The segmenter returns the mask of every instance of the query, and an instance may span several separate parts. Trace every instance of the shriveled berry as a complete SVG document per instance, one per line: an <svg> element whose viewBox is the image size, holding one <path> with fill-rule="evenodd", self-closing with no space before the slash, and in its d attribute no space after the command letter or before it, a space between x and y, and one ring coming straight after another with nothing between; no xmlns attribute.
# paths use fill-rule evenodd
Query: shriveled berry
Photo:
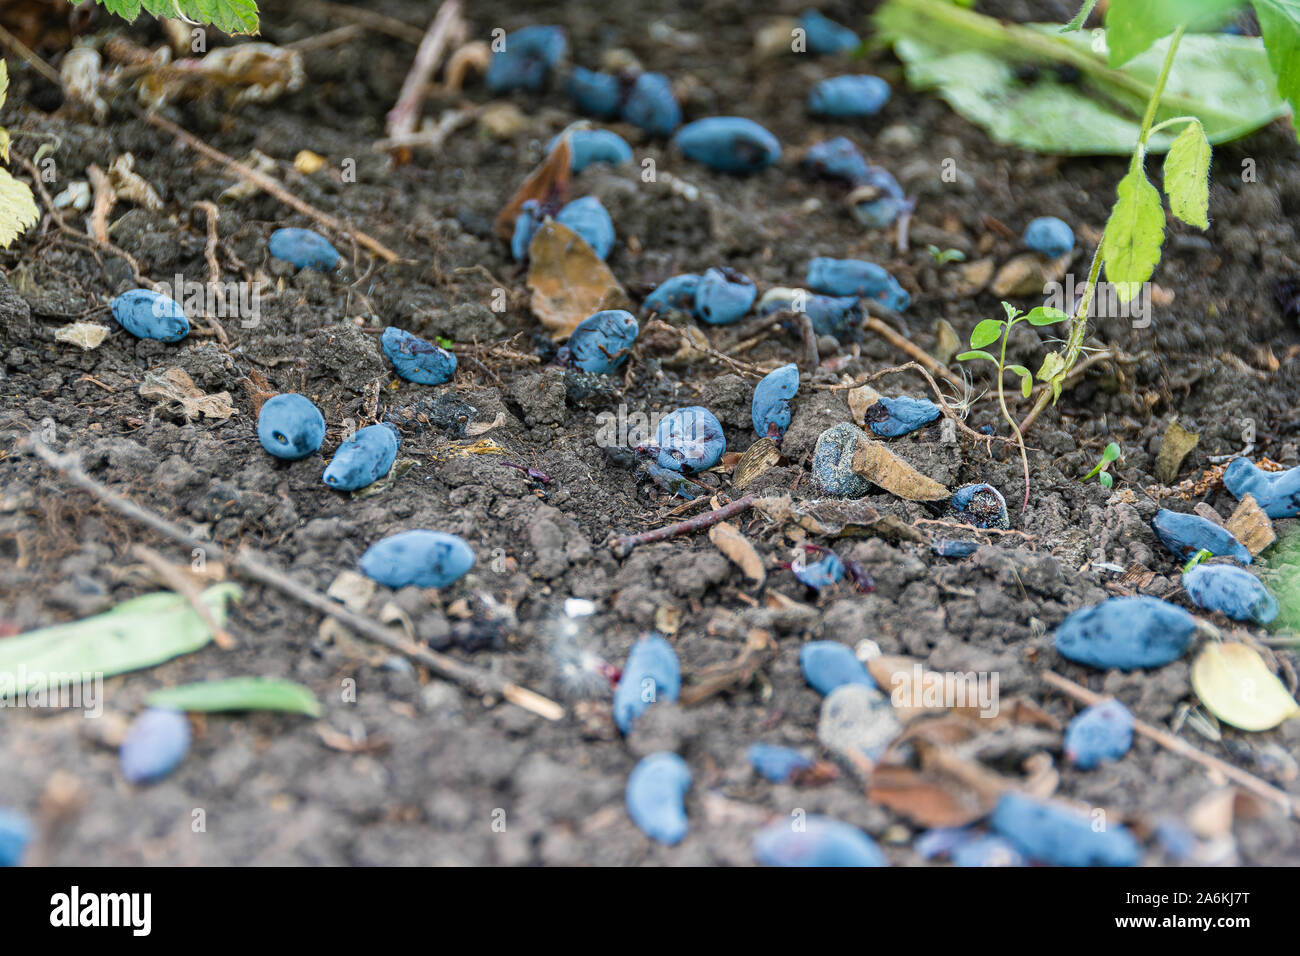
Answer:
<svg viewBox="0 0 1300 956"><path fill-rule="evenodd" d="M711 412L700 406L690 406L672 412L661 419L656 434L657 462L661 467L688 474L704 471L716 465L725 452L726 444L721 425Z"/></svg>
<svg viewBox="0 0 1300 956"><path fill-rule="evenodd" d="M1245 458L1236 458L1226 468L1223 477L1224 486L1239 500L1251 494L1270 518L1286 518L1300 516L1300 465L1281 472L1266 472Z"/></svg>
<svg viewBox="0 0 1300 956"><path fill-rule="evenodd" d="M991 819L993 828L1012 843L1029 859L1057 866L1133 866L1139 862L1139 846L1126 828L1116 822L1097 829L1092 818L1069 808L1011 791L1000 798Z"/></svg>
<svg viewBox="0 0 1300 956"><path fill-rule="evenodd" d="M674 96L668 78L663 74L646 72L637 77L622 106L622 118L650 135L668 137L681 123L682 118L681 109Z"/></svg>
<svg viewBox="0 0 1300 956"><path fill-rule="evenodd" d="M873 299L896 311L904 311L910 304L910 296L886 270L876 264L861 260L816 257L809 261L807 276L808 287L814 290L834 296L859 296Z"/></svg>
<svg viewBox="0 0 1300 956"><path fill-rule="evenodd" d="M645 462L643 466L646 473L656 485L673 495L688 500L694 500L704 493L704 489L678 472L661 467L654 462Z"/></svg>
<svg viewBox="0 0 1300 956"><path fill-rule="evenodd" d="M1112 699L1087 707L1073 718L1066 730L1064 740L1064 751L1068 760L1082 770L1092 769L1101 763L1118 760L1128 752L1132 745L1134 720L1127 708L1117 700Z"/></svg>
<svg viewBox="0 0 1300 956"><path fill-rule="evenodd" d="M898 398L883 397L876 403L865 411L865 421L875 434L886 437L897 437L919 429L941 417L943 411L934 403L925 399L917 399L903 396Z"/></svg>
<svg viewBox="0 0 1300 956"><path fill-rule="evenodd" d="M717 170L733 173L752 173L768 167L780 159L781 151L780 143L768 130L751 120L742 117L721 116L701 119L688 124L676 134L674 141L685 156Z"/></svg>
<svg viewBox="0 0 1300 956"><path fill-rule="evenodd" d="M865 227L878 229L885 228L896 220L907 202L904 192L893 175L881 167L871 166L864 177L848 197L854 218Z"/></svg>
<svg viewBox="0 0 1300 956"><path fill-rule="evenodd" d="M257 424L257 435L262 447L273 456L290 460L300 459L318 450L323 442L326 428L324 417L316 406L306 397L296 393L280 393L264 402L259 412Z"/></svg>
<svg viewBox="0 0 1300 956"><path fill-rule="evenodd" d="M570 229L583 239L601 259L607 258L613 246L615 238L614 226L610 215L598 198L590 195L569 203L562 208L555 218L556 221Z"/></svg>
<svg viewBox="0 0 1300 956"><path fill-rule="evenodd" d="M508 34L504 39L503 49L494 53L485 76L485 84L490 92L499 93L520 89L538 90L543 87L550 73L562 60L567 50L567 39L563 29L555 26L530 25Z"/></svg>
<svg viewBox="0 0 1300 956"><path fill-rule="evenodd" d="M632 148L622 137L612 131L603 129L573 130L568 134L571 153L571 171L576 174L591 165L597 163L616 165L630 163L633 158ZM556 140L552 140L547 148L548 154L554 145Z"/></svg>
<svg viewBox="0 0 1300 956"><path fill-rule="evenodd" d="M625 800L629 815L638 828L650 838L666 845L675 845L683 839L689 829L683 800L691 784L691 773L684 760L674 752L660 751L640 760L629 776L625 792Z"/></svg>
<svg viewBox="0 0 1300 956"><path fill-rule="evenodd" d="M803 161L804 168L814 175L841 180L855 184L867 179L869 166L866 159L854 143L845 137L836 137L815 144L806 151Z"/></svg>
<svg viewBox="0 0 1300 956"><path fill-rule="evenodd" d="M522 204L520 212L515 221L511 241L511 249L512 257L518 262L524 261L527 257L531 242L537 230L545 217L541 210L541 204L536 199L528 199Z"/></svg>
<svg viewBox="0 0 1300 956"><path fill-rule="evenodd" d="M702 276L695 274L679 274L666 280L647 296L642 305L642 310L647 313L665 314L673 311L694 312L695 296Z"/></svg>
<svg viewBox="0 0 1300 956"><path fill-rule="evenodd" d="M831 118L860 118L872 116L879 112L890 99L890 89L888 83L878 77L869 75L846 75L830 78L819 83L814 87L809 97L809 109L813 115Z"/></svg>
<svg viewBox="0 0 1300 956"><path fill-rule="evenodd" d="M708 269L697 285L694 304L694 315L708 324L721 325L734 323L744 316L753 304L757 294L756 286L750 278L727 267Z"/></svg>
<svg viewBox="0 0 1300 956"><path fill-rule="evenodd" d="M1227 529L1197 514L1176 512L1166 509L1160 509L1152 521L1152 526L1162 543L1179 558L1187 560L1201 550L1209 551L1213 556L1229 556L1247 565L1253 562L1253 557L1247 548Z"/></svg>
<svg viewBox="0 0 1300 956"><path fill-rule="evenodd" d="M566 345L571 363L584 371L605 374L615 371L626 360L626 351L631 349L639 333L638 323L631 313L623 310L603 310L588 317L575 328Z"/></svg>
<svg viewBox="0 0 1300 956"><path fill-rule="evenodd" d="M819 437L814 450L812 472L814 481L826 495L851 498L861 498L870 491L870 484L853 470L853 459L858 446L866 437L862 430L851 423L842 423L825 430Z"/></svg>
<svg viewBox="0 0 1300 956"><path fill-rule="evenodd" d="M324 483L335 490L352 491L368 486L388 474L396 458L399 445L397 429L388 424L376 424L359 429L349 440L341 444L323 475Z"/></svg>
<svg viewBox="0 0 1300 956"><path fill-rule="evenodd" d="M123 776L131 783L148 783L166 776L179 765L186 755L191 744L191 729L187 716L182 712L151 707L134 720L128 729L120 747L119 756Z"/></svg>
<svg viewBox="0 0 1300 956"><path fill-rule="evenodd" d="M955 867L1020 867L1025 865L1025 857L1007 840L994 834L984 834L959 842L952 850L951 859Z"/></svg>
<svg viewBox="0 0 1300 956"><path fill-rule="evenodd" d="M633 645L623 669L622 675L614 694L613 715L616 725L623 734L629 733L637 719L653 704L660 701L672 702L677 700L681 686L680 666L676 652L668 641L656 634L647 634Z"/></svg>
<svg viewBox="0 0 1300 956"><path fill-rule="evenodd" d="M786 747L755 743L748 748L747 756L749 763L759 775L772 782L786 782L796 773L814 765L814 760L795 749Z"/></svg>
<svg viewBox="0 0 1300 956"><path fill-rule="evenodd" d="M1234 620L1251 620L1263 625L1271 623L1280 611L1278 602L1259 579L1244 569L1225 564L1200 564L1183 574L1182 583L1190 598L1198 607L1219 612Z"/></svg>
<svg viewBox="0 0 1300 956"><path fill-rule="evenodd" d="M181 306L169 297L148 289L134 289L117 296L110 305L114 319L127 331L138 338L151 339L167 342L178 342L189 334L190 324Z"/></svg>
<svg viewBox="0 0 1300 956"><path fill-rule="evenodd" d="M848 646L835 641L824 640L809 642L801 647L799 659L802 673L808 684L823 695L828 695L838 687L848 684L857 684L875 689L876 684L862 663Z"/></svg>
<svg viewBox="0 0 1300 956"><path fill-rule="evenodd" d="M833 553L828 553L825 557L813 563L793 563L789 569L801 583L808 587L818 590L832 586L844 578L845 566L842 560Z"/></svg>
<svg viewBox="0 0 1300 956"><path fill-rule="evenodd" d="M1102 669L1130 670L1161 667L1181 657L1192 646L1198 627L1196 619L1184 609L1152 597L1113 597L1097 605L1077 610L1069 615L1058 628L1054 640L1055 649L1067 659Z"/></svg>
<svg viewBox="0 0 1300 956"><path fill-rule="evenodd" d="M790 820L778 820L766 826L755 836L753 844L755 858L761 865L777 867L888 867L888 860L876 844L861 830L841 821L817 815L809 815L797 829Z"/></svg>
<svg viewBox="0 0 1300 956"><path fill-rule="evenodd" d="M965 558L975 553L978 549L979 545L975 542L946 539L933 541L931 546L932 552L941 557L958 558Z"/></svg>
<svg viewBox="0 0 1300 956"><path fill-rule="evenodd" d="M1047 216L1034 219L1027 226L1023 235L1024 244L1030 249L1055 260L1073 250L1074 244L1074 234L1069 225L1059 218Z"/></svg>
<svg viewBox="0 0 1300 956"><path fill-rule="evenodd" d="M859 46L861 42L857 34L851 29L831 20L815 10L808 10L799 18L799 25L804 31L807 52L817 55L825 55L851 51Z"/></svg>
<svg viewBox="0 0 1300 956"><path fill-rule="evenodd" d="M392 363L398 375L406 380L425 385L437 385L450 381L456 370L458 361L454 353L403 330L388 326L381 335L381 347L385 355Z"/></svg>
<svg viewBox="0 0 1300 956"><path fill-rule="evenodd" d="M790 401L799 389L799 374L797 366L791 363L769 372L756 386L752 397L751 416L754 430L761 437L771 437L778 441L783 436L791 421Z"/></svg>
<svg viewBox="0 0 1300 956"><path fill-rule="evenodd" d="M1005 500L999 491L991 485L984 483L977 483L961 487L954 492L948 510L948 516L981 529L1009 529L1009 516Z"/></svg>
<svg viewBox="0 0 1300 956"><path fill-rule="evenodd" d="M20 865L27 846L33 836L33 829L27 817L17 811L0 808L0 867L14 867Z"/></svg>
<svg viewBox="0 0 1300 956"><path fill-rule="evenodd" d="M805 314L809 317L815 334L837 336L863 317L857 296L836 297L824 295L800 289L778 287L768 290L759 301L757 310L760 315L768 315L781 310Z"/></svg>
<svg viewBox="0 0 1300 956"><path fill-rule="evenodd" d="M475 556L468 543L456 535L432 530L416 529L390 535L370 546L360 558L359 568L367 577L395 590L405 587L440 588L449 586L466 574L475 563Z"/></svg>
<svg viewBox="0 0 1300 956"><path fill-rule="evenodd" d="M623 99L623 85L617 76L590 70L580 66L575 66L565 81L565 91L580 112L604 119L611 119L619 115ZM574 172L579 171L575 161Z"/></svg>
<svg viewBox="0 0 1300 956"><path fill-rule="evenodd" d="M320 271L333 271L343 262L342 257L325 237L314 231L302 228L291 227L274 230L269 239L268 247L272 256L290 263L299 268L308 268Z"/></svg>

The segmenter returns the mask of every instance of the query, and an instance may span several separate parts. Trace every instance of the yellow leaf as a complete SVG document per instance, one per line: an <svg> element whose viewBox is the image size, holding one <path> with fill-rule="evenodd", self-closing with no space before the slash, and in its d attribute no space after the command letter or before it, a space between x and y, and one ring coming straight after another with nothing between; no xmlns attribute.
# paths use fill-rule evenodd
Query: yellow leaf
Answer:
<svg viewBox="0 0 1300 956"><path fill-rule="evenodd" d="M1250 731L1267 730L1300 713L1300 707L1256 652L1245 644L1209 642L1196 658L1191 671L1192 684L1205 707L1222 721L1240 729Z"/></svg>
<svg viewBox="0 0 1300 956"><path fill-rule="evenodd" d="M40 214L29 186L10 175L7 171L0 169L0 248L6 248L19 236L39 220Z"/></svg>
<svg viewBox="0 0 1300 956"><path fill-rule="evenodd" d="M951 497L951 492L944 486L919 472L910 465L896 456L881 443L863 439L858 445L853 459L853 471L872 483L897 496L914 501L933 501Z"/></svg>
<svg viewBox="0 0 1300 956"><path fill-rule="evenodd" d="M580 322L600 310L631 308L630 300L610 269L581 237L558 222L548 221L537 230L529 246L530 267L526 281L532 293L531 304L532 311L556 340L567 338Z"/></svg>

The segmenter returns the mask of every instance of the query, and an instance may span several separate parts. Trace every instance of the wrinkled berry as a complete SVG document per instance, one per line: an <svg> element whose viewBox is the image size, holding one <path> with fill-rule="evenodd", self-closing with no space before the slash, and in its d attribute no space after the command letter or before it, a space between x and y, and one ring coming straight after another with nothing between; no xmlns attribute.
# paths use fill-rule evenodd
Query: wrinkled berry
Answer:
<svg viewBox="0 0 1300 956"><path fill-rule="evenodd" d="M1070 226L1060 219L1051 216L1036 218L1029 223L1023 235L1024 244L1030 249L1055 260L1073 250L1074 244L1074 235Z"/></svg>
<svg viewBox="0 0 1300 956"><path fill-rule="evenodd" d="M151 707L134 720L128 729L120 747L119 756L122 773L127 781L133 783L145 783L154 781L166 776L179 765L186 755L191 744L191 729L187 716L182 712Z"/></svg>
<svg viewBox="0 0 1300 956"><path fill-rule="evenodd" d="M643 312L665 314L674 311L680 311L694 313L695 295L702 277L697 274L679 274L668 279L659 285L644 301L642 305Z"/></svg>
<svg viewBox="0 0 1300 956"><path fill-rule="evenodd" d="M852 203L852 214L857 221L866 227L879 229L887 227L896 220L907 202L903 190L893 175L881 167L871 166L863 179L859 182L849 198Z"/></svg>
<svg viewBox="0 0 1300 956"><path fill-rule="evenodd" d="M575 328L566 345L571 363L584 371L605 374L614 372L626 358L626 350L631 349L639 333L638 323L631 313L623 310L603 310L588 317Z"/></svg>
<svg viewBox="0 0 1300 956"><path fill-rule="evenodd" d="M951 859L956 867L1020 867L1025 865L1025 859L1013 844L999 836L990 834L983 834L960 842L952 848Z"/></svg>
<svg viewBox="0 0 1300 956"><path fill-rule="evenodd" d="M565 91L580 112L604 119L610 119L618 116L623 100L623 85L617 76L590 70L580 66L575 66L565 81ZM575 161L574 172L579 171Z"/></svg>
<svg viewBox="0 0 1300 956"><path fill-rule="evenodd" d="M622 107L622 118L652 136L669 136L682 122L681 108L673 95L670 82L665 75L657 73L642 73L635 81Z"/></svg>
<svg viewBox="0 0 1300 956"><path fill-rule="evenodd" d="M807 284L813 290L835 296L857 296L871 298L896 311L904 311L910 304L910 296L886 270L876 264L861 260L815 257L808 263Z"/></svg>
<svg viewBox="0 0 1300 956"><path fill-rule="evenodd" d="M812 563L796 563L790 566L790 570L801 583L810 588L820 590L832 586L842 580L845 572L845 564L835 553L828 553L824 558Z"/></svg>
<svg viewBox="0 0 1300 956"><path fill-rule="evenodd" d="M954 492L948 510L948 516L982 529L991 528L1005 530L1009 529L1009 516L1005 500L998 490L986 483L977 483L961 487Z"/></svg>
<svg viewBox="0 0 1300 956"><path fill-rule="evenodd" d="M958 558L964 558L973 554L978 550L979 544L975 542L945 539L933 541L931 546L932 552L941 557Z"/></svg>
<svg viewBox="0 0 1300 956"><path fill-rule="evenodd" d="M623 734L629 733L637 719L654 703L661 701L673 702L677 700L681 685L680 666L676 652L668 641L656 634L648 634L634 644L629 654L614 694L613 715L616 724Z"/></svg>
<svg viewBox="0 0 1300 956"><path fill-rule="evenodd" d="M749 763L759 775L770 781L779 783L788 781L795 773L808 768L815 764L813 759L792 748L756 743L748 749L747 756Z"/></svg>
<svg viewBox="0 0 1300 956"><path fill-rule="evenodd" d="M323 482L337 491L351 491L366 487L388 474L396 458L399 442L397 430L389 424L377 424L358 429L351 439L341 444L323 475Z"/></svg>
<svg viewBox="0 0 1300 956"><path fill-rule="evenodd" d="M167 342L176 342L186 337L190 330L189 322L181 306L172 299L148 289L134 289L117 296L110 306L114 319L127 331L138 338L151 339Z"/></svg>
<svg viewBox="0 0 1300 956"><path fill-rule="evenodd" d="M871 490L867 480L853 471L853 459L858 446L866 437L862 431L851 423L841 423L825 430L819 437L814 450L812 472L814 481L825 494L841 497L861 498Z"/></svg>
<svg viewBox="0 0 1300 956"><path fill-rule="evenodd" d="M779 160L781 153L780 143L768 130L749 119L732 116L721 116L701 119L688 124L676 134L674 141L685 156L717 170L733 173L751 173L766 168Z"/></svg>
<svg viewBox="0 0 1300 956"><path fill-rule="evenodd" d="M467 542L455 535L437 531L418 529L393 534L371 545L361 557L359 563L360 571L373 580L395 590L405 587L440 588L449 586L466 574L475 563L475 556Z"/></svg>
<svg viewBox="0 0 1300 956"><path fill-rule="evenodd" d="M725 452L726 444L721 425L711 412L701 406L690 406L670 413L661 419L656 433L657 461L660 467L689 474L704 471L716 465Z"/></svg>
<svg viewBox="0 0 1300 956"><path fill-rule="evenodd" d="M564 29L553 26L530 25L508 34L504 39L503 49L495 52L489 64L485 79L486 88L494 94L519 89L538 90L543 87L551 70L557 66L566 53L567 43Z"/></svg>
<svg viewBox="0 0 1300 956"><path fill-rule="evenodd" d="M869 75L846 75L830 78L819 83L814 87L809 97L809 109L813 115L831 118L860 118L872 116L879 112L891 97L888 83L878 77Z"/></svg>
<svg viewBox="0 0 1300 956"><path fill-rule="evenodd" d="M14 867L20 865L25 851L33 835L32 826L25 816L16 811L0 808L0 867Z"/></svg>
<svg viewBox="0 0 1300 956"><path fill-rule="evenodd" d="M802 821L803 826L797 830L789 820L778 820L766 826L755 836L753 844L755 858L761 865L777 867L888 867L888 860L876 844L861 830L841 821L817 815L811 815Z"/></svg>
<svg viewBox="0 0 1300 956"><path fill-rule="evenodd" d="M1118 824L1109 824L1103 828L1094 828L1092 818L1066 807L1011 791L1000 798L991 819L992 826L1030 859L1057 866L1133 866L1139 862L1139 846L1126 828Z"/></svg>
<svg viewBox="0 0 1300 956"><path fill-rule="evenodd" d="M704 322L715 325L731 324L743 317L754 303L757 293L756 285L747 276L725 267L708 269L697 285L694 304L694 314Z"/></svg>
<svg viewBox="0 0 1300 956"><path fill-rule="evenodd" d="M867 161L854 143L845 137L835 138L817 143L807 149L802 164L809 172L822 177L842 180L855 184L867 179L869 167Z"/></svg>
<svg viewBox="0 0 1300 956"><path fill-rule="evenodd" d="M1112 699L1087 707L1073 718L1066 730L1064 738L1064 751L1068 760L1082 770L1094 769L1099 763L1118 760L1130 750L1133 738L1133 715L1118 701Z"/></svg>
<svg viewBox="0 0 1300 956"><path fill-rule="evenodd" d="M704 493L704 489L678 472L663 468L653 462L645 462L643 467L646 473L654 482L658 486L673 495L688 500L694 500Z"/></svg>
<svg viewBox="0 0 1300 956"><path fill-rule="evenodd" d="M268 246L272 256L290 263L299 268L308 268L320 271L330 271L336 269L343 261L341 256L328 240L317 232L301 228L291 227L274 230L269 239Z"/></svg>
<svg viewBox="0 0 1300 956"><path fill-rule="evenodd" d="M515 221L511 241L511 253L515 261L522 262L527 258L530 245L533 238L544 218L540 203L534 199L529 199L522 204L520 212Z"/></svg>
<svg viewBox="0 0 1300 956"><path fill-rule="evenodd" d="M459 361L452 352L403 330L388 326L381 335L381 349L392 363L398 375L406 380L425 385L437 385L450 381L456 370Z"/></svg>
<svg viewBox="0 0 1300 956"><path fill-rule="evenodd" d="M851 648L835 641L824 640L809 642L801 648L799 657L802 673L807 683L823 695L828 695L838 687L849 684L862 685L874 689L876 684L861 661L856 656Z"/></svg>
<svg viewBox="0 0 1300 956"><path fill-rule="evenodd" d="M597 197L587 196L569 203L562 208L555 218L556 221L570 229L583 239L601 259L607 258L613 246L615 238L614 225L608 212Z"/></svg>
<svg viewBox="0 0 1300 956"><path fill-rule="evenodd" d="M751 407L751 417L755 432L761 437L771 437L779 442L791 422L790 400L796 395L799 385L799 374L797 366L791 363L769 372L755 387Z"/></svg>
<svg viewBox="0 0 1300 956"><path fill-rule="evenodd" d="M1286 518L1300 516L1300 465L1281 472L1266 472L1244 458L1236 458L1226 468L1223 477L1224 486L1239 500L1251 494L1270 518Z"/></svg>
<svg viewBox="0 0 1300 956"><path fill-rule="evenodd" d="M257 435L262 447L273 456L290 460L300 459L318 450L323 443L326 427L323 415L309 399L297 393L280 393L265 401L260 409L257 422Z"/></svg>
<svg viewBox="0 0 1300 956"><path fill-rule="evenodd" d="M1244 569L1224 564L1201 564L1183 574L1182 583L1190 598L1198 607L1219 612L1234 620L1244 621L1250 620L1265 626L1275 619L1279 611L1278 602L1259 579Z"/></svg>
<svg viewBox="0 0 1300 956"><path fill-rule="evenodd" d="M850 51L857 48L861 42L857 34L851 29L831 20L815 10L808 10L800 17L799 25L805 32L806 47L807 51L816 55L826 55Z"/></svg>
<svg viewBox="0 0 1300 956"><path fill-rule="evenodd" d="M634 159L630 145L618 134L606 129L593 129L591 130L574 130L569 133L569 141L571 152L571 171L576 174L595 163L614 165L629 163ZM548 143L547 150L548 154L556 143L557 138Z"/></svg>
<svg viewBox="0 0 1300 956"><path fill-rule="evenodd" d="M837 336L863 317L858 298L854 296L836 297L810 292L806 290L778 287L767 291L758 303L758 314L768 315L778 311L788 311L807 315L817 336L828 335Z"/></svg>
<svg viewBox="0 0 1300 956"><path fill-rule="evenodd" d="M1161 667L1181 657L1192 646L1198 625L1196 619L1184 609L1152 597L1113 597L1097 605L1073 611L1059 626L1054 639L1054 647L1064 658L1101 669L1130 670Z"/></svg>
<svg viewBox="0 0 1300 956"><path fill-rule="evenodd" d="M625 793L625 800L629 815L637 827L650 838L666 845L675 845L683 839L689 829L683 800L692 782L691 772L684 760L675 753L662 751L649 755L638 762L629 776Z"/></svg>
<svg viewBox="0 0 1300 956"><path fill-rule="evenodd" d="M894 398L882 397L878 402L865 411L865 421L875 434L886 437L898 437L919 429L941 417L942 413L938 405L928 400L905 397Z"/></svg>
<svg viewBox="0 0 1300 956"><path fill-rule="evenodd" d="M1189 559L1200 550L1205 550L1216 556L1229 556L1245 564L1252 563L1253 558L1249 551L1225 528L1197 514L1176 512L1166 509L1160 509L1152 521L1152 526L1160 540L1170 551L1183 560Z"/></svg>

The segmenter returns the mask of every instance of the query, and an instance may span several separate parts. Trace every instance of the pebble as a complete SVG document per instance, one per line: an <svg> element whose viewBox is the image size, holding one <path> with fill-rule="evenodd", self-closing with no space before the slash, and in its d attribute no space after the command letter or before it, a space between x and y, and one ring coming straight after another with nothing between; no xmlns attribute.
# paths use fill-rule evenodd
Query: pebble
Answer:
<svg viewBox="0 0 1300 956"><path fill-rule="evenodd" d="M134 289L117 296L109 306L114 318L126 331L138 338L157 340L170 343L182 340L189 334L190 328L189 322L181 306L169 297L148 289Z"/></svg>
<svg viewBox="0 0 1300 956"><path fill-rule="evenodd" d="M854 472L852 467L856 447L866 438L861 429L851 423L841 423L825 430L818 438L813 455L812 473L814 481L825 494L838 497L861 498L870 491L870 484L866 479Z"/></svg>
<svg viewBox="0 0 1300 956"><path fill-rule="evenodd" d="M1069 615L1058 628L1054 640L1056 650L1067 659L1101 669L1131 670L1161 667L1183 656L1192 646L1198 627L1196 619L1184 609L1152 597L1113 597L1097 605L1077 610Z"/></svg>
<svg viewBox="0 0 1300 956"><path fill-rule="evenodd" d="M835 641L824 640L807 643L801 648L799 660L803 675L807 683L825 697L837 688L849 684L856 684L875 689L876 685L864 665L849 647Z"/></svg>
<svg viewBox="0 0 1300 956"><path fill-rule="evenodd" d="M666 639L656 634L648 634L635 643L630 652L614 694L613 715L616 724L622 733L627 734L640 716L654 703L660 701L675 702L680 692L681 682L680 666L676 652Z"/></svg>
<svg viewBox="0 0 1300 956"><path fill-rule="evenodd" d="M902 730L889 698L879 691L860 682L841 684L824 698L817 730L818 739L830 750L856 763L863 755L874 762Z"/></svg>
<svg viewBox="0 0 1300 956"><path fill-rule="evenodd" d="M324 483L335 490L352 491L368 486L388 474L396 458L400 442L396 427L386 423L367 426L356 431L352 438L340 445L323 475Z"/></svg>
<svg viewBox="0 0 1300 956"><path fill-rule="evenodd" d="M1159 509L1152 521L1152 527L1163 544L1180 559L1187 560L1201 550L1209 551L1213 556L1229 556L1247 565L1253 562L1253 558L1248 549L1243 545L1225 528L1197 514L1176 512L1166 509Z"/></svg>
<svg viewBox="0 0 1300 956"><path fill-rule="evenodd" d="M135 784L153 782L166 776L179 765L187 754L191 741L191 730L188 717L182 712L151 707L134 720L128 729L119 751L120 766L126 781Z"/></svg>
<svg viewBox="0 0 1300 956"><path fill-rule="evenodd" d="M1222 613L1233 620L1252 621L1264 625L1271 623L1279 613L1279 603L1259 579L1244 569L1225 564L1201 564L1182 575L1182 583L1190 598L1198 607Z"/></svg>
<svg viewBox="0 0 1300 956"><path fill-rule="evenodd" d="M779 867L880 867L890 865L882 850L861 830L841 821L816 815L790 820L778 820L766 826L756 834L753 844L755 858L761 865Z"/></svg>
<svg viewBox="0 0 1300 956"><path fill-rule="evenodd" d="M1111 824L1102 829L1093 829L1094 818L1075 812L1068 808L1009 791L1000 798L991 819L992 827L1031 860L1058 866L1134 866L1139 862L1140 848L1128 830L1119 824Z"/></svg>
<svg viewBox="0 0 1300 956"><path fill-rule="evenodd" d="M1120 760L1132 747L1134 717L1122 703L1112 699L1087 707L1072 719L1066 730L1064 738L1064 751L1068 760L1080 769L1089 771L1103 762Z"/></svg>
<svg viewBox="0 0 1300 956"><path fill-rule="evenodd" d="M688 825L683 798L691 786L692 778L689 768L683 759L675 753L661 751L647 756L637 763L629 776L625 793L625 800L630 818L640 830L653 840L671 846L680 842L686 836Z"/></svg>
<svg viewBox="0 0 1300 956"><path fill-rule="evenodd" d="M257 423L257 436L263 448L274 457L290 460L300 459L317 451L323 443L326 427L324 418L317 407L306 397L296 393L280 393L265 401L259 411Z"/></svg>
<svg viewBox="0 0 1300 956"><path fill-rule="evenodd" d="M454 534L422 529L415 529L387 536L369 547L359 560L359 568L367 577L395 590L405 587L440 588L449 586L466 574L475 564L475 555L467 542Z"/></svg>

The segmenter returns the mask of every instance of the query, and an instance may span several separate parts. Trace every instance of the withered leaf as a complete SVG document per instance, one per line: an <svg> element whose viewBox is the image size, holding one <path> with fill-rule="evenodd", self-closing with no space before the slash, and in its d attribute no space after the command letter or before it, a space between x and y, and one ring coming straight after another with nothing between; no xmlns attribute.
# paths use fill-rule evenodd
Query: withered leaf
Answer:
<svg viewBox="0 0 1300 956"><path fill-rule="evenodd" d="M63 326L56 330L54 338L58 342L72 344L88 351L98 347L104 340L110 330L105 326L90 322L82 322L78 321Z"/></svg>
<svg viewBox="0 0 1300 956"><path fill-rule="evenodd" d="M951 496L951 492L944 486L919 472L894 454L881 443L868 440L859 441L854 457L853 471L884 490L903 498L916 501L931 501L945 499Z"/></svg>
<svg viewBox="0 0 1300 956"><path fill-rule="evenodd" d="M188 422L204 417L216 420L226 420L236 413L229 393L225 391L211 395L203 393L184 370L177 368L170 368L160 372L156 370L147 373L139 392L142 397L156 402Z"/></svg>
<svg viewBox="0 0 1300 956"><path fill-rule="evenodd" d="M1226 527L1248 550L1253 555L1258 555L1276 540L1277 536L1269 517L1259 505L1253 495L1247 494L1242 499L1226 523Z"/></svg>
<svg viewBox="0 0 1300 956"><path fill-rule="evenodd" d="M1155 470L1157 479L1164 485L1172 484L1185 458L1199 441L1199 434L1187 431L1180 425L1175 416L1166 428L1158 455Z"/></svg>
<svg viewBox="0 0 1300 956"><path fill-rule="evenodd" d="M571 172L571 149L568 136L561 136L555 148L528 177L496 218L494 225L496 233L500 238L509 241L513 234L515 223L525 202L532 198L544 204L558 202L567 193Z"/></svg>
<svg viewBox="0 0 1300 956"><path fill-rule="evenodd" d="M812 533L832 537L879 537L893 541L910 541L923 544L929 541L925 534L896 516L883 514L861 499L815 499L791 504L790 513L799 526Z"/></svg>
<svg viewBox="0 0 1300 956"><path fill-rule="evenodd" d="M863 385L848 391L847 398L853 422L861 427L865 422L865 411L880 401L881 394L869 385Z"/></svg>
<svg viewBox="0 0 1300 956"><path fill-rule="evenodd" d="M720 522L709 529L709 537L714 546L731 561L738 566L747 578L760 585L764 582L766 574L762 559L748 539L733 525L727 522Z"/></svg>
<svg viewBox="0 0 1300 956"><path fill-rule="evenodd" d="M530 265L527 282L532 293L531 306L533 312L556 340L567 338L579 323L596 312L611 309L631 309L630 300L606 263L598 257L588 244L568 228L554 221L547 221L538 228L529 247Z"/></svg>
<svg viewBox="0 0 1300 956"><path fill-rule="evenodd" d="M919 825L926 827L961 827L972 823L989 813L995 802L951 775L931 773L902 766L881 766L872 773L866 796L872 802L888 808Z"/></svg>
<svg viewBox="0 0 1300 956"><path fill-rule="evenodd" d="M762 437L750 446L735 465L733 472L733 484L736 489L743 489L780 461L781 455L774 441L767 437Z"/></svg>

